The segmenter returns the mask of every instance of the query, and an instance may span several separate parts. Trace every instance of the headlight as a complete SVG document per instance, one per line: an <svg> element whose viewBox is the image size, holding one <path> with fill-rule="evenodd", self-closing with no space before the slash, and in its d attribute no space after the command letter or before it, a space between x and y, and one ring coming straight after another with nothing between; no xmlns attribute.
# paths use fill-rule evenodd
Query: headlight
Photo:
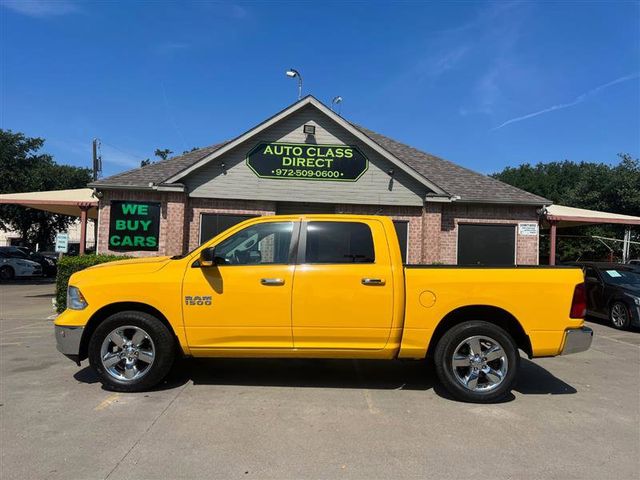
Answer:
<svg viewBox="0 0 640 480"><path fill-rule="evenodd" d="M633 300L635 304L640 306L640 297L632 297Z"/></svg>
<svg viewBox="0 0 640 480"><path fill-rule="evenodd" d="M88 304L82 294L78 288L73 286L69 286L67 292L67 309L78 310L83 310Z"/></svg>

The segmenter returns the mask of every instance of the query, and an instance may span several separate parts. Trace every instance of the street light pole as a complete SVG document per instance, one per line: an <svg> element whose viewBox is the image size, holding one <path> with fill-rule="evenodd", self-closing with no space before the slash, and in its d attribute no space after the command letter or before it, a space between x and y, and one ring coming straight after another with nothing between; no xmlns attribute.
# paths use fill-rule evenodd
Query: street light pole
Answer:
<svg viewBox="0 0 640 480"><path fill-rule="evenodd" d="M296 70L292 68L287 71L286 70L286 75L290 78L298 78L298 100L302 99L301 98L302 90L302 86L303 82L301 74Z"/></svg>

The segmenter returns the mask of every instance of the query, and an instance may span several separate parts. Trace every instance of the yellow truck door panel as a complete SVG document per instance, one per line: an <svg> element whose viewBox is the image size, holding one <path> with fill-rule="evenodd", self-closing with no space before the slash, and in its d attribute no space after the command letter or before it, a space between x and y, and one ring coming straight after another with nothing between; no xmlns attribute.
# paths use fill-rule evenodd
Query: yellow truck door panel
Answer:
<svg viewBox="0 0 640 480"><path fill-rule="evenodd" d="M375 221L347 222L333 222L314 221L306 223L306 234L301 234L301 251L305 253L303 263L297 266L294 279L292 311L294 343L295 349L384 349L389 337L393 318L393 279L384 232L380 223ZM374 237L377 242L374 250Z"/></svg>
<svg viewBox="0 0 640 480"><path fill-rule="evenodd" d="M183 285L183 299L184 325L189 346L192 350L222 348L242 348L291 349L293 345L291 327L291 299L294 266L289 264L290 248L294 222L269 222L247 227L222 240L214 249L218 265L208 267L199 267L197 262L186 270Z"/></svg>

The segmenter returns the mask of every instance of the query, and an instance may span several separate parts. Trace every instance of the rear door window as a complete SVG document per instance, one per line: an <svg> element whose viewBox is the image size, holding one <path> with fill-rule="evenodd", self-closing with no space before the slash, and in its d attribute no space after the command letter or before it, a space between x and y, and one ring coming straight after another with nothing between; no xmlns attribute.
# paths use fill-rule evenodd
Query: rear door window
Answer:
<svg viewBox="0 0 640 480"><path fill-rule="evenodd" d="M367 224L359 222L330 222L314 221L307 224L306 232L305 263L312 264L340 264L375 263L375 252L371 229Z"/></svg>

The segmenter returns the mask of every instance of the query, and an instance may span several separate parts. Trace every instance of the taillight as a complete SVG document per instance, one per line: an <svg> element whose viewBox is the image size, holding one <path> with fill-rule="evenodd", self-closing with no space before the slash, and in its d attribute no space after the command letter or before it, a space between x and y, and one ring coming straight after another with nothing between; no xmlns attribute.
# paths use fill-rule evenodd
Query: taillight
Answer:
<svg viewBox="0 0 640 480"><path fill-rule="evenodd" d="M570 318L584 318L586 314L586 297L585 284L581 283L576 285L574 290L571 307L570 314Z"/></svg>

